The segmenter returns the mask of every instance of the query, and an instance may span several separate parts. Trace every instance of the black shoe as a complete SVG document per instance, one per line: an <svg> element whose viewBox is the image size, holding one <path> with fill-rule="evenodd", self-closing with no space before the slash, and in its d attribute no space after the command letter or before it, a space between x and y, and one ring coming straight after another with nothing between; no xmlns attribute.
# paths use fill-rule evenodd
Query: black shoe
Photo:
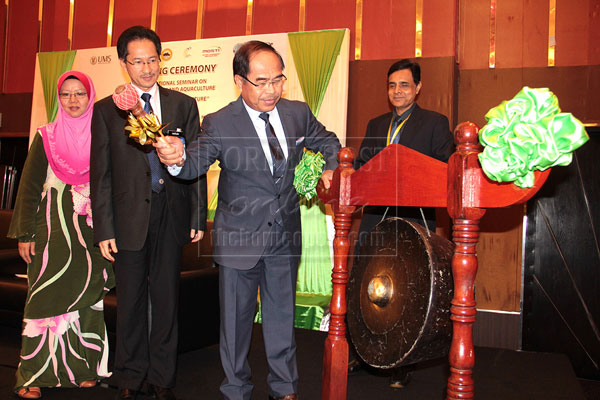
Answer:
<svg viewBox="0 0 600 400"><path fill-rule="evenodd" d="M119 389L119 392L115 398L117 400L135 400L137 396L137 391L130 389Z"/></svg>
<svg viewBox="0 0 600 400"><path fill-rule="evenodd" d="M149 390L149 394L154 398L160 400L177 400L177 399L170 388L165 388L149 384L148 386Z"/></svg>
<svg viewBox="0 0 600 400"><path fill-rule="evenodd" d="M404 367L399 367L392 370L392 375L390 376L390 380L389 387L396 389L400 389L404 388L408 385L411 380L412 376L412 369Z"/></svg>

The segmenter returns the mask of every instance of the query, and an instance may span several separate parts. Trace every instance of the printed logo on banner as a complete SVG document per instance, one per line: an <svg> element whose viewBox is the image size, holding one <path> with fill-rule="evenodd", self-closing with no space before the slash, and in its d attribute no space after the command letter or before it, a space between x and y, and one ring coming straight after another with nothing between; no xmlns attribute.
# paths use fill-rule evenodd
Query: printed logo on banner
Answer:
<svg viewBox="0 0 600 400"><path fill-rule="evenodd" d="M173 53L171 49L167 48L165 50L164 48L161 54L161 59L164 61L169 61L172 57Z"/></svg>
<svg viewBox="0 0 600 400"><path fill-rule="evenodd" d="M215 46L210 48L204 49L202 51L202 55L205 57L213 57L218 56L221 52L221 47L219 46Z"/></svg>
<svg viewBox="0 0 600 400"><path fill-rule="evenodd" d="M191 47L187 47L184 51L184 57L186 57L186 58L191 56L192 54L191 49L193 48Z"/></svg>
<svg viewBox="0 0 600 400"><path fill-rule="evenodd" d="M91 56L90 58L90 62L92 65L101 64L107 64L111 63L111 56L109 55L106 55L102 56Z"/></svg>

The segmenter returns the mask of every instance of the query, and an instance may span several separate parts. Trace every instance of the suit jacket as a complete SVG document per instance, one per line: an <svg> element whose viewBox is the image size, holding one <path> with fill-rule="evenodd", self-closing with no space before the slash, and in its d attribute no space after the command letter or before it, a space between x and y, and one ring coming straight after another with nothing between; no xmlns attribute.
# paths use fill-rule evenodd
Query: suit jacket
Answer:
<svg viewBox="0 0 600 400"><path fill-rule="evenodd" d="M410 117L406 122L399 140L400 144L426 155L442 161L447 162L454 149L452 132L450 132L448 119L442 114L432 111L423 109L416 105ZM387 146L387 135L393 113L389 112L369 121L365 135L356 162L357 170L379 152Z"/></svg>
<svg viewBox="0 0 600 400"><path fill-rule="evenodd" d="M446 162L454 151L453 136L450 131L448 119L442 114L432 111L423 109L416 105L405 124L399 140L400 144L433 158ZM387 146L387 136L391 121L393 117L393 112L388 112L369 121L366 133L354 165L357 170ZM367 206L363 210L363 218L360 229L361 233L370 231L383 215L390 217L402 217L423 224L423 220L418 207L401 207ZM435 229L435 208L422 208L428 225L431 229Z"/></svg>
<svg viewBox="0 0 600 400"><path fill-rule="evenodd" d="M206 116L203 121L201 134L197 142L187 148L186 163L178 176L189 179L205 173L215 160L219 160L221 169L218 188L219 194L214 223L214 259L216 263L232 268L251 269L263 254L267 238L275 219L276 212L279 208L285 232L291 244L291 254L299 257L301 250L301 227L298 196L293 185L294 171L302 156L304 147L324 155L326 162L324 169L334 169L337 165L337 154L341 146L336 136L316 120L306 103L282 99L276 104L288 145L287 168L280 186L276 187L258 136L240 96L237 100L215 113Z"/></svg>
<svg viewBox="0 0 600 400"><path fill-rule="evenodd" d="M141 249L146 239L148 229L152 194L151 183L151 172L146 152L154 150L152 146L141 146L129 138L124 129L127 123L127 113L117 108L110 95L95 104L92 122L91 163L90 175L92 210L94 218L94 239L95 243L115 237L118 249L134 251ZM169 214L178 228L173 234L177 243L184 245L190 241L190 229L206 230L206 176L204 175L191 182L172 177L164 170L165 188ZM168 129L181 128L187 144L196 140L200 131L199 117L196 102L189 96L159 86L162 117L162 121L169 124Z"/></svg>

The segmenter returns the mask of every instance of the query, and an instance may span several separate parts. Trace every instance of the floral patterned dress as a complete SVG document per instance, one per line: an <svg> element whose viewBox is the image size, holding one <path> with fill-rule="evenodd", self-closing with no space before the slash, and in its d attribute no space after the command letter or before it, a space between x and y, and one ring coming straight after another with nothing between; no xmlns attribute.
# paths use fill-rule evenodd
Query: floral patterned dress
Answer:
<svg viewBox="0 0 600 400"><path fill-rule="evenodd" d="M108 369L108 341L103 310L103 298L114 285L112 265L101 256L98 248L93 245L92 223L89 196L89 184L73 186L66 184L59 180L49 166L39 130L34 139L27 158L19 187L16 205L8 236L23 242L35 242L35 252L27 269L28 291L24 313L21 354L17 374L15 391L22 387L77 387L81 382L110 376Z"/></svg>

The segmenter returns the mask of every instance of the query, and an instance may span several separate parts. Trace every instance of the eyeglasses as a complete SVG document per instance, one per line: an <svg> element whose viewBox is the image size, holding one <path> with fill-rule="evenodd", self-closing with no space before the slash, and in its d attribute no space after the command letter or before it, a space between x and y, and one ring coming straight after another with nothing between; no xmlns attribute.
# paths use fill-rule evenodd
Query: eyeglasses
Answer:
<svg viewBox="0 0 600 400"><path fill-rule="evenodd" d="M240 75L242 78L254 86L261 90L264 90L269 84L276 88L280 87L287 79L285 75L282 74L282 75L273 79L269 80L263 79L265 78L259 78L263 80L261 80L257 83L250 81L247 77Z"/></svg>
<svg viewBox="0 0 600 400"><path fill-rule="evenodd" d="M394 89L398 88L403 89L408 89L413 87L413 82L403 81L399 81L401 82L389 82L388 84L388 88L393 90Z"/></svg>
<svg viewBox="0 0 600 400"><path fill-rule="evenodd" d="M147 65L150 67L152 67L158 64L160 58L156 57L152 57L144 61L144 60L140 59L136 59L132 61L126 60L127 63L135 67L136 68L141 68L145 65Z"/></svg>
<svg viewBox="0 0 600 400"><path fill-rule="evenodd" d="M82 99L88 96L86 92L60 92L59 95L60 99L70 99L72 95L73 96L77 99Z"/></svg>

